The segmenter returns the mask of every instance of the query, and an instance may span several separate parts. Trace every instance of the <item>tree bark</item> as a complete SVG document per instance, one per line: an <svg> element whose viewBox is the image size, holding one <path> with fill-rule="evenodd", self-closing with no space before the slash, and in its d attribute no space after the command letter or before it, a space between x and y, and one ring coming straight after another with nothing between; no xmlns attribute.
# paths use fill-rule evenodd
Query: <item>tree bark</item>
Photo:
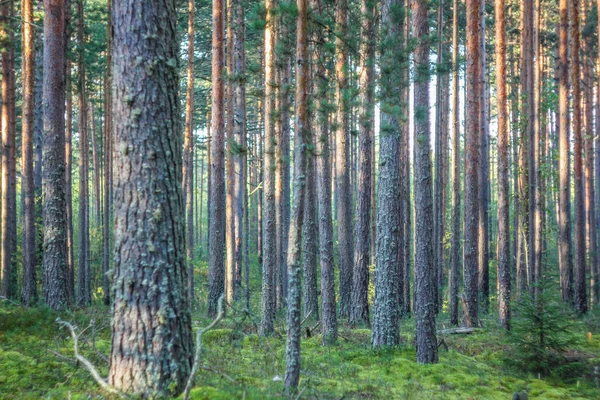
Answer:
<svg viewBox="0 0 600 400"><path fill-rule="evenodd" d="M467 327L475 327L479 325L478 314L478 264L479 258L478 254L479 196L479 181L478 177L480 173L479 163L480 153L480 109L481 105L480 84L481 74L480 33L480 0L467 0L467 62L466 81L467 91L466 104L467 114L465 138L466 143L465 154L465 173L464 258L464 289L466 297L466 311L465 320Z"/></svg>
<svg viewBox="0 0 600 400"><path fill-rule="evenodd" d="M350 316L350 322L354 325L370 325L368 293L370 250L370 221L372 205L371 200L373 144L374 84L374 60L376 32L375 13L376 3L372 0L361 0L361 12L363 21L361 33L361 50L359 87L360 85L359 136L357 187L356 214L356 224L354 254L352 305Z"/></svg>
<svg viewBox="0 0 600 400"><path fill-rule="evenodd" d="M216 316L218 301L225 289L224 252L226 215L225 210L225 153L224 144L225 136L224 107L224 84L223 80L224 54L224 14L223 0L213 0L212 9L212 87L211 143L210 147L211 157L210 167L211 171L210 178L209 233L209 279L208 316Z"/></svg>
<svg viewBox="0 0 600 400"><path fill-rule="evenodd" d="M415 118L414 163L415 207L416 211L415 224L415 306L417 363L437 363L438 359L437 352L435 313L435 294L432 289L434 276L432 231L433 221L432 178L429 121L429 54L427 4L427 0L418 0L413 3L413 35L417 43L414 54L415 72L414 102Z"/></svg>
<svg viewBox="0 0 600 400"><path fill-rule="evenodd" d="M509 163L508 156L509 136L507 128L508 117L507 112L506 61L506 0L498 0L495 4L496 34L496 73L498 124L498 237L497 245L499 285L498 298L498 308L499 322L505 329L510 330L510 294L511 288L510 259L510 235L509 212Z"/></svg>
<svg viewBox="0 0 600 400"><path fill-rule="evenodd" d="M178 68L179 44L177 40L175 2L148 4L140 0L114 2L112 12L114 35L114 75L113 98L115 145L115 247L114 302L112 324L112 348L108 383L123 392L140 394L145 397L175 397L183 391L191 369L193 349L186 269L184 202L181 186L183 137L179 129Z"/></svg>
<svg viewBox="0 0 600 400"><path fill-rule="evenodd" d="M293 205L290 221L288 263L288 332L286 346L286 363L285 386L287 390L297 390L300 374L300 341L301 337L300 305L301 301L300 282L300 271L302 235L306 189L307 165L313 162L312 151L313 142L308 109L310 85L308 49L307 14L307 0L297 0L298 14L297 19L296 70L296 91L295 102L296 106L294 178L295 182L294 188Z"/></svg>
<svg viewBox="0 0 600 400"><path fill-rule="evenodd" d="M350 191L349 138L349 128L347 114L350 108L349 101L347 69L347 61L348 57L346 40L347 24L347 0L336 1L335 19L336 27L336 54L335 58L336 86L336 100L338 107L336 115L335 167L336 216L338 228L338 233L340 268L340 316L346 317L350 316L352 286L353 278L353 260L352 237L353 233L352 222L352 200Z"/></svg>
<svg viewBox="0 0 600 400"><path fill-rule="evenodd" d="M312 161L305 166L305 193L304 214L302 238L303 290L304 297L303 306L303 316L306 317L310 314L310 318L317 321L319 317L317 286L317 267L318 235L315 204L316 198L316 184L314 160L310 159Z"/></svg>
<svg viewBox="0 0 600 400"><path fill-rule="evenodd" d="M65 54L65 2L61 0L44 0L45 17L44 22L44 63L43 98L44 120L43 184L44 200L44 258L43 262L44 276L43 283L45 304L56 311L64 307L68 304L67 273L66 223L65 216L66 209L65 190Z"/></svg>

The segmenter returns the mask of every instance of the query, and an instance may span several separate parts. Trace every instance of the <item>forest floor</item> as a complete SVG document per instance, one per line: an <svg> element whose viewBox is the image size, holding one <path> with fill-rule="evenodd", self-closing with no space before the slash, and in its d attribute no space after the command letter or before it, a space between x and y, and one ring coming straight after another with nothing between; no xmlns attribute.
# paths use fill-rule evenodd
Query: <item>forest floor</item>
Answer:
<svg viewBox="0 0 600 400"><path fill-rule="evenodd" d="M370 330L341 328L337 346L321 347L319 334L302 340L302 364L299 399L510 399L515 392L526 391L531 399L600 399L599 376L594 374L594 367L600 366L600 312L589 319L574 319L571 325L572 344L568 351L573 362L556 367L546 376L524 373L514 362L515 349L509 337L497 327L493 315L483 322L485 327L470 335L446 335L439 354L440 362L434 365L420 365L415 362L414 335L414 319L405 319L401 329L404 344L395 349L375 351L370 348ZM108 367L106 359L110 351L110 310L98 304L89 308L57 314L43 308L25 308L6 302L0 302L0 399L61 399L106 398L85 369L73 361L72 341L67 331L55 322L57 316L86 330L82 337L81 351L106 375ZM286 398L282 381L285 371L284 314L279 316L278 334L266 340L255 335L259 317L229 309L228 315L217 328L205 334L203 342L202 363L191 397L195 399L253 399ZM194 327L205 326L210 322L204 315L203 303L194 312ZM447 317L443 313L438 320L438 328L448 328ZM198 286L198 298L205 298L206 288ZM304 326L312 327L317 323L313 319L305 321ZM253 308L258 310L259 299L256 295ZM206 273L204 265L198 272L201 276ZM199 275L197 282L207 282Z"/></svg>

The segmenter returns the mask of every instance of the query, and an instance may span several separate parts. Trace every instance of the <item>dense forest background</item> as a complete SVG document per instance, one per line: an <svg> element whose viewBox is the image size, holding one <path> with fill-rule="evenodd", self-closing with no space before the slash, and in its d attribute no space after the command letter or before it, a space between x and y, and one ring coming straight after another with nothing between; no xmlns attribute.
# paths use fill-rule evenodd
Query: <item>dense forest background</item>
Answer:
<svg viewBox="0 0 600 400"><path fill-rule="evenodd" d="M584 0L295 0L199 0L158 2L141 0L0 0L1 117L0 346L0 398L124 397L247 398L600 398L599 230L600 218L600 27L600 3Z"/></svg>

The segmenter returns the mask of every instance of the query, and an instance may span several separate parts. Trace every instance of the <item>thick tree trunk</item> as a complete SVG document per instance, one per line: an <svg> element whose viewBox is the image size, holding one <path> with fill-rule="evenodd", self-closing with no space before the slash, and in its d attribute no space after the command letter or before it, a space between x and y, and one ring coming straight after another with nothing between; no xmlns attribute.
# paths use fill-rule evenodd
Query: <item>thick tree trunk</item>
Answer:
<svg viewBox="0 0 600 400"><path fill-rule="evenodd" d="M0 55L2 60L2 92L1 119L0 123L1 127L2 153L1 162L1 190L2 194L1 205L1 243L0 272L1 276L0 295L9 298L17 297L17 278L16 263L13 259L16 255L17 220L16 215L16 105L15 72L14 25L13 21L14 15L14 0L7 0L0 7L0 36L6 39Z"/></svg>
<svg viewBox="0 0 600 400"><path fill-rule="evenodd" d="M415 226L416 233L415 240L415 306L417 363L437 363L438 359L437 352L435 313L435 294L432 289L434 276L432 228L433 222L432 176L429 122L429 54L427 4L427 0L418 0L413 3L413 35L417 43L414 54L414 61L416 66L415 77L414 98L415 120L414 163L415 207L416 211Z"/></svg>
<svg viewBox="0 0 600 400"><path fill-rule="evenodd" d="M467 117L466 121L465 146L465 175L464 256L464 289L466 297L466 309L465 322L468 327L478 326L478 263L479 259L478 252L479 201L479 181L478 177L480 173L479 163L480 153L480 109L481 105L480 84L481 74L480 33L480 6L481 0L467 0L467 45L466 49L467 57L466 85L467 89L466 106Z"/></svg>
<svg viewBox="0 0 600 400"><path fill-rule="evenodd" d="M453 22L452 45L452 113L451 117L452 135L452 188L451 241L451 270L449 276L449 293L450 323L453 325L458 325L458 310L459 298L458 300L459 289L461 257L461 222L460 218L461 200L461 163L460 140L459 79L459 67L458 63L459 49L458 28L459 6L459 0L453 0Z"/></svg>
<svg viewBox="0 0 600 400"><path fill-rule="evenodd" d="M399 342L400 303L402 299L401 275L404 269L401 244L404 232L398 228L402 223L402 204L400 200L401 186L400 141L401 135L407 135L406 131L401 129L401 119L407 107L407 100L401 98L404 82L404 75L408 59L404 45L404 19L405 9L403 0L386 0L382 5L382 33L381 54L382 74L381 78L382 96L382 109L380 131L379 174L377 219L378 231L376 253L375 292L373 319L373 328L371 342L373 347L397 346Z"/></svg>
<svg viewBox="0 0 600 400"><path fill-rule="evenodd" d="M496 77L498 121L498 237L497 243L499 284L498 297L498 308L499 322L505 329L510 330L510 295L511 285L510 262L510 235L509 212L509 184L508 180L509 172L508 147L509 143L507 105L506 64L506 5L505 0L498 0L495 4L496 34Z"/></svg>
<svg viewBox="0 0 600 400"><path fill-rule="evenodd" d="M89 185L88 181L89 167L88 110L88 106L86 90L86 74L84 60L84 47L85 43L84 22L84 7L83 0L79 0L77 3L78 25L77 31L78 51L78 76L79 140L79 227L78 270L77 301L78 305L83 306L91 304L91 288L89 221Z"/></svg>
<svg viewBox="0 0 600 400"><path fill-rule="evenodd" d="M587 267L585 249L585 217L582 155L582 147L583 143L582 134L581 93L580 76L580 58L579 54L580 48L579 13L580 7L579 0L572 3L570 16L571 20L570 26L571 30L571 54L572 58L571 69L571 80L573 87L573 111L574 159L574 177L575 235L574 239L575 255L575 309L580 313L585 313L587 310L587 294L586 273Z"/></svg>
<svg viewBox="0 0 600 400"><path fill-rule="evenodd" d="M349 317L350 313L353 276L353 255L352 200L350 190L349 137L348 112L350 108L348 91L347 62L348 57L346 40L347 24L347 0L341 0L336 2L335 16L336 20L336 59L335 63L336 79L336 100L338 107L336 116L335 165L336 216L338 228L339 255L340 265L340 316Z"/></svg>
<svg viewBox="0 0 600 400"><path fill-rule="evenodd" d="M571 215L570 174L569 117L569 79L568 75L569 67L568 55L569 17L568 0L559 0L560 21L559 40L559 165L559 239L558 243L559 249L560 283L562 300L569 303L573 302L573 264L571 240L571 232L572 228Z"/></svg>
<svg viewBox="0 0 600 400"><path fill-rule="evenodd" d="M276 0L267 0L266 4L267 16L267 22L265 30L265 46L264 50L265 74L264 141L265 148L263 162L263 185L264 191L262 225L262 249L263 265L262 288L262 316L260 330L261 334L265 336L271 335L274 331L273 322L275 311L275 298L274 275L277 271L276 232L275 183L275 169L276 165L275 148L275 127L274 122L275 116L275 73L274 46L276 33L274 29Z"/></svg>
<svg viewBox="0 0 600 400"><path fill-rule="evenodd" d="M65 307L69 299L67 286L68 282L67 271L66 225L65 214L66 210L65 191L65 31L65 2L61 0L44 0L45 13L44 24L44 63L43 98L44 120L43 186L44 198L44 258L43 262L44 276L43 283L45 304L49 307L57 310Z"/></svg>
<svg viewBox="0 0 600 400"><path fill-rule="evenodd" d="M139 393L146 397L175 397L183 390L191 369L193 350L186 270L184 202L181 186L183 138L179 129L178 60L179 47L176 30L176 11L174 2L148 4L139 0L114 2L112 13L114 32L114 128L116 149L115 166L115 242L116 252L112 333L112 348L108 383L126 393ZM153 65L153 75L145 73L147 65ZM135 9L140 13L139 18L130 18Z"/></svg>
<svg viewBox="0 0 600 400"><path fill-rule="evenodd" d="M376 43L375 2L371 0L361 0L361 12L363 21L361 35L360 80L359 140L356 213L356 221L353 276L352 301L350 316L350 322L355 325L369 325L369 306L368 295L370 248L370 222L371 212L372 160L374 120L374 57Z"/></svg>
<svg viewBox="0 0 600 400"><path fill-rule="evenodd" d="M22 18L23 56L22 77L23 85L22 126L22 168L21 173L22 177L24 214L23 219L23 282L21 298L22 303L26 305L36 304L37 300L36 265L35 228L35 194L33 170L34 112L34 98L35 84L34 80L35 70L35 36L33 24L33 0L22 0Z"/></svg>
<svg viewBox="0 0 600 400"><path fill-rule="evenodd" d="M309 104L310 79L309 71L307 19L307 0L297 0L298 12L297 27L296 62L297 67L296 78L296 116L294 174L294 200L290 221L288 263L288 330L286 346L286 363L285 386L288 390L297 390L300 374L300 341L301 337L300 305L301 301L300 282L300 270L303 221L306 188L305 183L308 163L313 163L312 151L313 141L308 108Z"/></svg>
<svg viewBox="0 0 600 400"><path fill-rule="evenodd" d="M225 136L224 113L224 84L223 80L224 54L223 48L224 26L224 14L223 0L213 0L212 9L212 82L213 86L212 90L211 141L210 149L211 155L210 167L211 171L210 177L209 236L209 279L208 316L214 316L217 312L218 300L224 292L225 278L224 264L225 222L225 153L224 144Z"/></svg>

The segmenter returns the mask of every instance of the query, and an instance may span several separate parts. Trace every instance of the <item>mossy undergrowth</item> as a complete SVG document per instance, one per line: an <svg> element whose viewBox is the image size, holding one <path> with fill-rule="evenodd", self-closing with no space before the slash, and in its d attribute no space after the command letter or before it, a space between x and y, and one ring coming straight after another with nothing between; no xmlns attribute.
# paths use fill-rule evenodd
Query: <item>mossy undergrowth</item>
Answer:
<svg viewBox="0 0 600 400"><path fill-rule="evenodd" d="M591 342L586 336L591 325L583 320L574 320L572 332L581 337L570 351L588 354L589 375L567 380L551 376L545 378L523 373L506 361L514 350L504 333L498 329L492 315L484 323L485 328L471 335L450 335L443 337L448 349L440 348L440 364L420 365L415 362L414 335L414 320L408 319L402 323L403 346L387 350L370 349L370 330L342 327L337 345L323 348L318 334L302 341L301 398L318 399L360 398L365 399L510 399L515 391L527 391L530 399L599 399L600 391L594 384L593 368L600 360L600 332L592 332ZM4 302L0 306L0 399L62 399L107 398L82 366L69 360L73 357L72 342L68 333L54 322L58 316L77 325L80 330L86 329L80 351L95 364L105 376L109 367L100 354L108 356L110 352L110 312L107 307L96 305L87 309L58 314L43 308L24 308ZM208 332L203 339L202 365L191 397L195 399L250 399L289 398L282 389L285 371L285 347L284 314L278 316L277 335L266 339L256 336L257 317L229 309L227 318L214 330ZM209 323L201 303L194 313L194 328ZM441 314L439 325L443 329L445 316Z"/></svg>

